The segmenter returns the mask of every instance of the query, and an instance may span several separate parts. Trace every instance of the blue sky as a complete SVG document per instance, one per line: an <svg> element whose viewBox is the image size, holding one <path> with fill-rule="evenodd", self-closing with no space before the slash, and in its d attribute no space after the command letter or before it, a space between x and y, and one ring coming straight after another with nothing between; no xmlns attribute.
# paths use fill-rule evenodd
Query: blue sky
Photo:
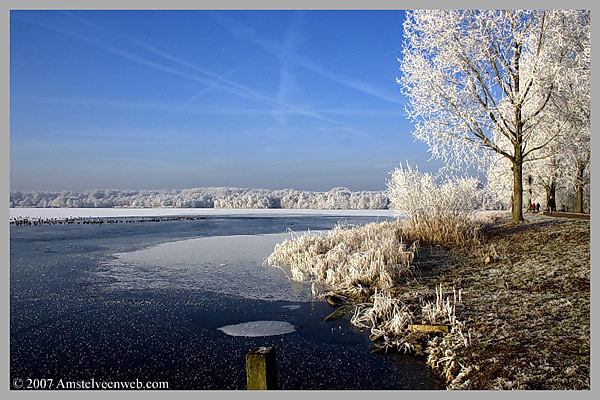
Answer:
<svg viewBox="0 0 600 400"><path fill-rule="evenodd" d="M442 164L428 161L427 145L414 141L404 111L405 100L395 82L402 45L403 11L11 11L10 119L11 190L165 189L217 186L326 190L342 185L353 190L384 190L389 171L406 160L426 171L435 171Z"/></svg>

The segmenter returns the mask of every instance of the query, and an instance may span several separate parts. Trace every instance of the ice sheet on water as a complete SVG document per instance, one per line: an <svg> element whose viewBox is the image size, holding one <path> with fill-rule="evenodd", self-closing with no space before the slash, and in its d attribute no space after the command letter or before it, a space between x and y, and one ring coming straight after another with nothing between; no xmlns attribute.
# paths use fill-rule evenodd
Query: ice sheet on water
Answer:
<svg viewBox="0 0 600 400"><path fill-rule="evenodd" d="M232 325L223 326L217 329L230 336L261 337L266 336L280 335L295 332L295 326L287 322L279 321L253 321Z"/></svg>
<svg viewBox="0 0 600 400"><path fill-rule="evenodd" d="M223 236L190 239L181 241L165 243L138 251L119 253L97 273L97 279L109 289L137 290L142 289L183 289L209 291L252 299L297 302L311 301L310 286L288 280L285 272L280 269L261 265L263 261L273 250L275 244L291 237L289 233L278 234Z"/></svg>

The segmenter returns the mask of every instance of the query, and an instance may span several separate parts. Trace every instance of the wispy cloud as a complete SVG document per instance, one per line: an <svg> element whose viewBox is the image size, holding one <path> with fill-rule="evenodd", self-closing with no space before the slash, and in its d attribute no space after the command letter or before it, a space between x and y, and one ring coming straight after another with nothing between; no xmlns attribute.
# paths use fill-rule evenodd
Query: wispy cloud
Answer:
<svg viewBox="0 0 600 400"><path fill-rule="evenodd" d="M188 114L211 115L220 115L263 114L267 115L272 112L272 108L235 108L213 107L200 106L190 105L183 107L179 104L131 101L108 99L97 99L77 97L56 97L34 96L13 96L10 101L16 104L22 102L32 103L57 104L62 104L76 106L86 106L116 108L126 108L144 110L154 110L164 112L168 112ZM294 110L285 110L284 113L293 114Z"/></svg>
<svg viewBox="0 0 600 400"><path fill-rule="evenodd" d="M222 82L233 86L239 89L244 89L244 88L224 78L242 67L240 63L222 75L215 74L210 71L198 67L192 64L171 55L145 42L129 38L125 38L125 40L156 55L185 66L212 78L212 81L209 81L205 88L204 88L193 96L186 100L186 103L192 102L210 90L216 88L222 89L218 84ZM74 19L87 26L103 32L113 37L113 38L124 39L123 35L100 25L94 23L71 12L65 12L65 14Z"/></svg>
<svg viewBox="0 0 600 400"><path fill-rule="evenodd" d="M299 31L303 17L303 13L294 13L292 20L284 36L283 44L280 52L278 56L280 64L280 77L278 91L276 97L277 101L282 104L287 104L289 93L290 95L290 87L292 84L292 79L291 66L289 61L289 57L297 46L300 40ZM277 109L274 114L280 125L285 125L285 120Z"/></svg>
<svg viewBox="0 0 600 400"><path fill-rule="evenodd" d="M204 106L189 104L183 108L179 103L165 103L134 101L107 99L97 99L78 97L55 97L18 95L11 97L11 102L15 104L23 103L62 104L72 106L98 107L115 108L127 108L135 110L152 110L175 113L205 115L268 115L273 113L273 109L268 107L258 108L229 108L209 106ZM365 116L400 118L405 118L401 111L395 110L369 109L327 108L320 108L312 110L315 114L326 116L328 115L333 116L337 115L350 116L358 115ZM294 109L279 109L277 112L282 115L298 115Z"/></svg>
<svg viewBox="0 0 600 400"><path fill-rule="evenodd" d="M191 103L200 98L211 91L211 90L215 89L216 85L220 80L213 80L212 84L208 85L202 89L186 100L184 104ZM230 75L239 70L243 67L243 64L237 64L235 67L229 70L222 75L221 76L223 79Z"/></svg>
<svg viewBox="0 0 600 400"><path fill-rule="evenodd" d="M348 108L317 108L319 109L314 109L314 111L321 114L330 115L336 115L373 116L382 117L399 118L406 119L402 109L370 109L362 108L364 109Z"/></svg>
<svg viewBox="0 0 600 400"><path fill-rule="evenodd" d="M37 20L32 19L20 16L19 19L26 21L69 36L81 41L88 43L140 64L148 66L161 71L209 85L215 86L224 91L245 97L251 100L272 104L272 102L268 97L246 88L239 85L234 85L230 82L225 81L217 75L177 59L148 45L143 46L154 53L168 59L182 63L216 80L217 82L198 75L185 72L158 62L152 61L134 52L103 42L91 38L91 37ZM106 33L111 31L105 29ZM245 89L240 92L238 89Z"/></svg>
<svg viewBox="0 0 600 400"><path fill-rule="evenodd" d="M190 73L147 58L140 55L136 52L112 45L92 38L92 37L38 20L25 17L21 15L19 19L63 34L103 49L124 58L155 69L164 72L201 83L209 87L216 88L233 95L238 96L292 113L300 115L331 124L343 131L364 136L370 135L357 129L348 126L342 122L326 117L308 109L293 105L262 93L254 89L226 78L211 71L191 63L147 43L135 40L102 27L96 24L86 23L86 25L93 27L120 39L119 43L125 41L156 56L192 70L197 73ZM86 21L79 17L75 18L80 21ZM281 52L282 48L277 47ZM240 29L245 29L242 25Z"/></svg>
<svg viewBox="0 0 600 400"><path fill-rule="evenodd" d="M319 64L308 58L295 53L289 52L287 58L289 62L326 77L333 81L364 93L389 102L397 104L403 104L402 100L396 96L392 96L362 80L357 79L325 69L325 64ZM252 43L268 51L277 55L281 54L283 50L281 46L271 39L261 35L250 27L232 19L218 12L211 12L209 15L219 24L230 31L235 36L242 40Z"/></svg>
<svg viewBox="0 0 600 400"><path fill-rule="evenodd" d="M289 82L289 71L285 72L288 76L283 78L285 82L280 87L278 95L274 98L231 80L195 65L155 47L143 42L134 42L139 46L159 56L202 73L210 77L216 79L209 86L222 89L234 94L239 94L251 100L254 100L268 105L275 106L281 112L296 114L308 117L331 124L345 131L363 136L369 136L368 134L357 129L348 126L342 122L326 117L311 110L289 103L282 94L287 93ZM288 32L289 40L284 41L284 46L279 47L279 55L285 55L285 60L290 58L286 56L292 54L292 49L298 39L295 35L296 30L301 21L298 17L294 22Z"/></svg>

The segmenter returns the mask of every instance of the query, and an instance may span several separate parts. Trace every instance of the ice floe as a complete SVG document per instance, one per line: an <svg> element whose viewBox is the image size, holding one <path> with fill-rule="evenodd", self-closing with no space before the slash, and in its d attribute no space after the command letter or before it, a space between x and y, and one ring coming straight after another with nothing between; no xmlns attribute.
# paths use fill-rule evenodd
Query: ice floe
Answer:
<svg viewBox="0 0 600 400"><path fill-rule="evenodd" d="M287 322L279 321L252 321L233 325L228 325L217 329L230 336L258 337L280 335L295 332L295 326Z"/></svg>

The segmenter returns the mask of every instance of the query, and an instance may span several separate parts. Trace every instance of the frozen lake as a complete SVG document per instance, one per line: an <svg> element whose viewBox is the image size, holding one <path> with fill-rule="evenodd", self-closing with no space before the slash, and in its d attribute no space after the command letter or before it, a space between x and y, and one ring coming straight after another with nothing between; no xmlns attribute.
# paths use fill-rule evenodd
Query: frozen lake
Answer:
<svg viewBox="0 0 600 400"><path fill-rule="evenodd" d="M329 230L341 219L353 225L386 218L345 211L345 216L322 214L285 215L279 210L252 210L248 213L226 209L222 214L209 214L206 219L169 221L147 224L10 226L11 379L42 378L81 380L141 380L168 381L170 389L245 389L245 355L253 346L277 346L278 383L282 389L427 389L443 387L421 360L410 356L372 354L367 333L355 329L346 320L322 321L333 310L325 302L312 300L309 286L289 281L283 269L261 266L275 244L294 232Z"/></svg>

